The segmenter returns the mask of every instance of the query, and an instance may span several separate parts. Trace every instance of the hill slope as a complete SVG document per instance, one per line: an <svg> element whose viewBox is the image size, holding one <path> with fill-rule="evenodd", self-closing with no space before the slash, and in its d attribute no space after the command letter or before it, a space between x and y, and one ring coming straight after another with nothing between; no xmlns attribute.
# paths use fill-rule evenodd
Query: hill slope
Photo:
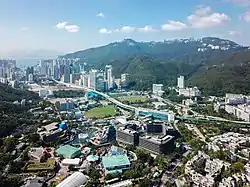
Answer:
<svg viewBox="0 0 250 187"><path fill-rule="evenodd" d="M196 40L192 39L188 39L172 40L161 42L137 42L131 39L126 39L120 42L111 43L107 45L101 47L93 48L61 56L67 58L80 58L84 62L91 66L97 66L97 67L101 64L108 64L114 61L127 59L132 57L141 56L149 56L153 58L158 61L165 61L169 60L174 61L178 61L195 64L200 64L217 56L222 56L226 54L229 54L234 51L241 51L247 48L239 45L232 41L213 37L207 37L200 39Z"/></svg>
<svg viewBox="0 0 250 187"><path fill-rule="evenodd" d="M202 89L205 94L216 95L222 95L227 92L238 93L250 94L250 73L249 75L250 69L250 51L245 51L247 52L242 52L234 53L228 56L214 60L209 63L205 66L201 67L189 80L189 84L195 85Z"/></svg>
<svg viewBox="0 0 250 187"><path fill-rule="evenodd" d="M20 101L22 99L30 100L35 99L39 99L39 95L32 92L22 89L14 89L11 87L5 84L0 83L0 101L4 101L11 102L18 100Z"/></svg>
<svg viewBox="0 0 250 187"><path fill-rule="evenodd" d="M33 120L31 119L31 115L26 111L29 109L27 106L23 107L22 106L13 104L12 102L16 100L20 101L22 99L31 100L35 100L39 101L40 99L37 94L24 90L18 89L14 89L4 84L0 83L0 138L1 138L10 134L17 127L23 124L31 125L33 124Z"/></svg>

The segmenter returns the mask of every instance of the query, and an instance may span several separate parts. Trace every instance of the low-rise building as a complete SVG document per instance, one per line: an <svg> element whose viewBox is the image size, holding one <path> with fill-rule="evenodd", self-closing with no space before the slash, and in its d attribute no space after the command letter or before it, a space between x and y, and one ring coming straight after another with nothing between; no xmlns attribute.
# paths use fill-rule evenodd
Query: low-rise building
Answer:
<svg viewBox="0 0 250 187"><path fill-rule="evenodd" d="M194 88L183 88L178 90L179 95L182 95L186 97L197 97L201 96L201 92L200 91L197 87L192 87Z"/></svg>
<svg viewBox="0 0 250 187"><path fill-rule="evenodd" d="M130 169L131 165L131 164L128 157L125 155L114 155L110 156L106 156L102 157L102 165L105 172L105 174L117 172L122 172L123 170Z"/></svg>
<svg viewBox="0 0 250 187"><path fill-rule="evenodd" d="M78 148L68 145L64 145L60 147L56 150L56 154L58 155L62 155L64 158L68 158L72 159L80 155L81 154L81 150L82 149Z"/></svg>
<svg viewBox="0 0 250 187"><path fill-rule="evenodd" d="M162 96L164 92L163 89L163 84L153 84L152 86L152 90L153 94L157 95Z"/></svg>

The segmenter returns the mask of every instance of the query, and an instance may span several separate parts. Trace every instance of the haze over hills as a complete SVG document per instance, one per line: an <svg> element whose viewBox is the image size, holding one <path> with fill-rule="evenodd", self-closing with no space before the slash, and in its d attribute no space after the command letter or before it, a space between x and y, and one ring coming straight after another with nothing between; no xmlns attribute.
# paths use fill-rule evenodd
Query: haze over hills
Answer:
<svg viewBox="0 0 250 187"><path fill-rule="evenodd" d="M153 82L154 83L162 83L169 86L176 84L176 77L181 74L185 76L185 78L189 80L189 85L196 85L206 92L214 95L217 87L221 89L221 93L234 91L237 86L239 91L247 92L246 88L250 86L250 84L244 78L245 73L240 75L242 81L235 80L235 76L239 73L243 73L239 69L237 62L240 61L236 59L248 59L248 55L250 54L248 47L240 45L232 41L213 37L206 37L198 40L190 39L184 39L159 42L137 42L131 39L126 39L120 42L115 42L101 47L93 48L65 55L64 58L81 58L82 61L87 63L89 67L103 68L107 64L111 64L113 67L114 76L118 77L123 73L129 73L131 76L131 85L136 89L150 89ZM220 66L220 68L212 68L215 64ZM230 86L224 85L224 83L230 84ZM245 84L243 87L238 84ZM233 67L237 65L237 69Z"/></svg>

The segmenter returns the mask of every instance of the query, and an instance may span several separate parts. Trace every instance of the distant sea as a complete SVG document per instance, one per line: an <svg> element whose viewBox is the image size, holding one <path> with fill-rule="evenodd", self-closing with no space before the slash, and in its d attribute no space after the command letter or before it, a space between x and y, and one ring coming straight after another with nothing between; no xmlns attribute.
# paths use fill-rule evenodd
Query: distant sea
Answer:
<svg viewBox="0 0 250 187"><path fill-rule="evenodd" d="M41 59L20 59L15 61L17 61L17 66L20 67L26 67L33 66L37 64L39 63L37 62Z"/></svg>

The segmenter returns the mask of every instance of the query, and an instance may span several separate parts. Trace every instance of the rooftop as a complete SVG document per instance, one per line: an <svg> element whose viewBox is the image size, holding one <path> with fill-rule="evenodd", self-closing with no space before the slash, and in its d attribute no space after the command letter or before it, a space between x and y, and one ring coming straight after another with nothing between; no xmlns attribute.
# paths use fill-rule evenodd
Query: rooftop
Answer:
<svg viewBox="0 0 250 187"><path fill-rule="evenodd" d="M52 131L58 129L57 124L59 123L55 122L52 122L54 123L49 124L43 127L47 130L46 131L50 132L48 131Z"/></svg>
<svg viewBox="0 0 250 187"><path fill-rule="evenodd" d="M62 154L65 158L71 158L72 156L73 155L77 152L81 150L77 148L69 145L65 145L60 147L56 150L57 155L58 154Z"/></svg>
<svg viewBox="0 0 250 187"><path fill-rule="evenodd" d="M102 157L102 162L104 167L106 168L125 165L130 165L130 162L127 156L125 155L116 155L114 156L106 156Z"/></svg>

